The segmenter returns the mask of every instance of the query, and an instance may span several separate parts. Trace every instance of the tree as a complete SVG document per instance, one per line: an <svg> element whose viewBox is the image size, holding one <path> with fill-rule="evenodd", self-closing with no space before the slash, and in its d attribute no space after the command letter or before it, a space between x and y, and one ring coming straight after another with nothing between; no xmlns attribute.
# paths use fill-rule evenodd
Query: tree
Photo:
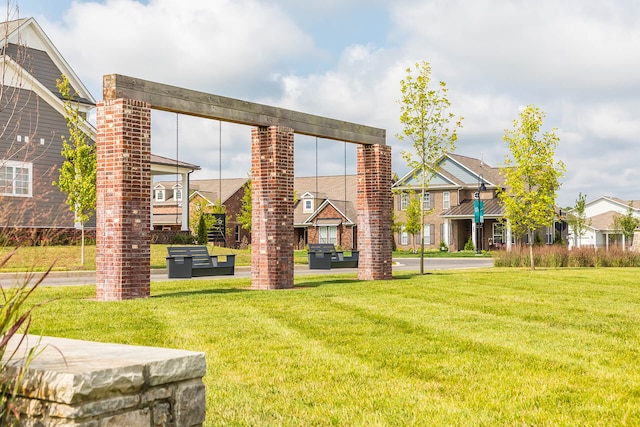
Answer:
<svg viewBox="0 0 640 427"><path fill-rule="evenodd" d="M243 228L249 232L251 232L252 224L252 184L250 178L246 183L244 187L244 194L242 200L242 205L239 213L237 214L236 219Z"/></svg>
<svg viewBox="0 0 640 427"><path fill-rule="evenodd" d="M545 114L533 105L528 105L521 112L519 118L513 121L513 129L505 131L503 139L508 145L512 158L507 155L501 172L505 177L505 190L498 189L498 196L505 207L505 215L516 236L528 235L531 269L535 269L533 254L533 247L535 231L542 226L552 226L555 215L555 201L560 184L559 179L565 174L565 166L563 162L554 160L555 150L559 139L555 133L556 128L539 136Z"/></svg>
<svg viewBox="0 0 640 427"><path fill-rule="evenodd" d="M206 214L204 211L200 211L197 227L196 234L196 242L201 245L204 245L208 243L208 230L205 218Z"/></svg>
<svg viewBox="0 0 640 427"><path fill-rule="evenodd" d="M83 128L85 123L84 117L80 112L78 105L73 99L76 94L72 94L70 85L67 77L63 75L61 79L57 79L56 85L64 100L64 110L69 134L68 138L62 135L63 147L61 154L65 159L59 171L59 181L52 183L67 195L65 202L74 213L76 221L81 225L81 264L84 265L85 253L84 225L96 211L96 158L95 145L88 143L89 138Z"/></svg>
<svg viewBox="0 0 640 427"><path fill-rule="evenodd" d="M422 195L426 194L429 182L437 174L437 162L446 153L454 150L457 137L457 129L461 127L462 118L448 112L450 105L447 95L448 90L445 82L441 81L435 88L430 88L431 78L431 65L427 62L423 61L415 64L414 70L410 67L406 69L407 77L401 80L400 121L404 125L403 132L395 136L401 141L409 140L412 144L414 151L403 151L402 155L408 166L417 174L416 178L420 180L420 191ZM420 203L420 221L421 235L424 236L424 227L425 217L428 212L424 207L424 203ZM424 274L424 239L421 239L420 254L420 274Z"/></svg>
<svg viewBox="0 0 640 427"><path fill-rule="evenodd" d="M423 230L421 224L422 212L419 199L410 196L409 201L406 212L405 230L408 234L412 236L413 253L416 253L416 235Z"/></svg>
<svg viewBox="0 0 640 427"><path fill-rule="evenodd" d="M586 195L584 195L580 192L576 201L575 205L567 219L567 221L571 226L576 239L576 246L581 247L581 237L585 234L587 229L591 224L591 220L586 218L585 208L586 202Z"/></svg>
<svg viewBox="0 0 640 427"><path fill-rule="evenodd" d="M612 228L621 232L621 234L625 237L625 241L628 242L626 245L631 246L633 242L633 237L636 230L640 225L640 219L634 215L633 204L631 201L628 206L627 212L625 215L619 214L615 214L613 221ZM623 250L625 250L627 246L623 246Z"/></svg>

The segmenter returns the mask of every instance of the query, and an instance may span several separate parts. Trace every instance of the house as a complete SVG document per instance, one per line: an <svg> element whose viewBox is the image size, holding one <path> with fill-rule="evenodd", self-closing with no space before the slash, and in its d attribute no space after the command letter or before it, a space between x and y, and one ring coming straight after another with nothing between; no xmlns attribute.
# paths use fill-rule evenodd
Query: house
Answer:
<svg viewBox="0 0 640 427"><path fill-rule="evenodd" d="M75 73L33 18L25 18L4 23L3 40L0 55L1 66L0 121L4 126L0 130L0 219L0 229L11 230L15 233L30 233L34 230L55 230L61 233L73 233L77 225L73 214L65 203L66 196L51 184L58 179L60 168L64 160L62 156L62 136L68 137L67 123L64 112L64 101L56 86L56 82L63 74L67 76L81 115L88 117L96 102ZM200 167L151 154L151 175L177 174L180 178L179 185L188 189L188 178L190 173ZM90 122L86 121L81 125L88 138L95 143L96 131ZM95 227L95 217L86 224L87 228ZM188 219L188 204L183 208ZM188 221L181 228L188 231Z"/></svg>
<svg viewBox="0 0 640 427"><path fill-rule="evenodd" d="M614 225L615 216L626 215L631 205L633 215L640 219L640 201L626 201L618 198L607 196L602 196L585 203L584 212L587 224L586 231L582 236L578 236L573 228L569 224L569 247L586 247L599 248L620 247L627 246L626 240L619 230L615 230ZM638 239L634 238L634 247L640 246L640 235ZM574 211L569 211L570 215Z"/></svg>
<svg viewBox="0 0 640 427"><path fill-rule="evenodd" d="M249 180L245 178L234 178L232 179L215 179L189 180L189 188L185 189L178 180L170 181L166 180L153 182L153 204L152 229L157 230L194 230L195 217L202 206L217 206L221 203L225 210L225 219L224 236L210 234L210 240L225 246L237 248L250 243L250 233L238 223L237 216L240 212L244 195L245 185ZM189 214L183 214L183 209L185 205L189 205ZM189 204L182 203L188 193ZM183 227L186 221L187 227Z"/></svg>
<svg viewBox="0 0 640 427"><path fill-rule="evenodd" d="M68 77L72 92L76 93L79 111L86 116L95 104L95 100L34 19L27 18L4 23L3 40L0 55L2 66L0 104L0 121L3 125L0 134L0 195L2 206L0 217L2 227L37 229L43 228L56 229L73 228L75 223L73 214L65 203L66 196L51 183L58 178L58 170L63 160L61 155L62 145L61 135L68 136L66 119L64 113L64 102L56 86L56 80L64 74ZM85 125L85 132L91 133L90 127Z"/></svg>
<svg viewBox="0 0 640 427"><path fill-rule="evenodd" d="M451 251L463 250L466 243L471 240L474 247L486 250L500 248L507 243L507 231L500 220L503 216L505 210L497 197L496 190L504 185L504 179L499 172L499 168L491 167L481 160L456 154L450 153L441 157L437 164L437 174L430 180L425 197L421 197L421 174L419 170L409 172L393 184L395 218L398 223L406 222L406 212L411 197L422 200L425 210L431 212L426 216L424 229L425 249L438 249L443 243ZM421 245L420 235L409 235L402 225L395 236L398 249L408 250ZM476 223L474 216L475 197L482 201L484 206L483 223Z"/></svg>
<svg viewBox="0 0 640 427"><path fill-rule="evenodd" d="M303 249L310 243L332 243L343 249L357 249L357 175L338 175L336 176L300 177L294 178L295 199L294 212L294 240L297 249Z"/></svg>
<svg viewBox="0 0 640 427"><path fill-rule="evenodd" d="M482 160L451 153L442 156L437 163L437 174L430 180L425 198L421 197L421 174L419 170L411 171L393 184L395 223L406 223L406 211L411 198L417 198L423 201L425 210L430 212L425 219L424 236L426 249L437 249L444 245L451 251L460 251L469 242L478 250L491 250L507 248L514 244L528 244L528 236L518 239L512 234L510 226L504 217L504 208L497 195L497 189L505 189L505 181L500 172L500 168L491 167ZM566 237L566 222L560 219L561 215L557 212L552 226L542 226L536 233L536 239L545 244L552 244ZM394 237L398 248L408 250L420 245L420 235L412 236L407 233L402 225ZM476 208L480 204L484 208L476 216Z"/></svg>
<svg viewBox="0 0 640 427"><path fill-rule="evenodd" d="M294 177L294 209L293 222L295 248L304 249L308 243L333 243L344 249L357 248L356 219L357 211L356 202L357 175L342 175L338 176ZM190 230L194 231L194 216L197 215L198 206L217 206L221 201L225 212L226 230L224 244L229 247L239 248L251 242L251 234L237 222L237 216L241 211L247 178L190 180L189 209L192 215ZM179 230L183 217L181 212L182 200L186 192L177 181L164 180L153 182L153 230ZM215 239L215 235L210 235L210 240Z"/></svg>

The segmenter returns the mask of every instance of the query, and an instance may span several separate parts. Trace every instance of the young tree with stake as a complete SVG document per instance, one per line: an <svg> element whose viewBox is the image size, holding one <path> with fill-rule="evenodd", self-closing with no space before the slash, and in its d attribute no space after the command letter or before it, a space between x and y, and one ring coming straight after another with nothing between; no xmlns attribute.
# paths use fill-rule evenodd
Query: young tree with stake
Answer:
<svg viewBox="0 0 640 427"><path fill-rule="evenodd" d="M66 203L74 214L76 221L81 225L81 264L84 265L85 259L85 250L84 225L95 212L96 208L96 170L97 162L96 158L95 145L89 143L87 134L84 128L85 120L81 113L72 93L68 78L64 75L55 82L58 89L64 100L64 110L69 134L69 138L62 136L63 144L62 155L65 159L59 171L59 181L52 183L67 195Z"/></svg>
<svg viewBox="0 0 640 427"><path fill-rule="evenodd" d="M407 75L400 83L402 95L400 101L400 121L404 127L403 132L395 136L401 141L409 140L413 146L413 151L403 151L402 155L411 169L415 171L420 183L420 192L422 200L420 204L420 231L421 235L420 256L420 274L424 274L424 221L428 212L424 205L424 199L430 180L437 174L437 162L443 155L454 150L457 137L457 129L461 127L462 117L457 117L448 111L451 104L447 95L448 89L445 82L440 81L435 88L431 88L431 66L427 61L415 63L415 68L408 67L406 71Z"/></svg>

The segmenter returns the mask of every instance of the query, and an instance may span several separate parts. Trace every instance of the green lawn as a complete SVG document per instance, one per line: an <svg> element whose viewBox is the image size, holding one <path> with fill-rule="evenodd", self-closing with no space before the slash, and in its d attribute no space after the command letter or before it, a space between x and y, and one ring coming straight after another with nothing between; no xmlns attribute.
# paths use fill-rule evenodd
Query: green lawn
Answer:
<svg viewBox="0 0 640 427"><path fill-rule="evenodd" d="M640 425L640 299L639 268L536 270L495 268L469 271L441 271L424 276L398 275L391 281L359 282L351 275L297 277L295 290L251 291L247 279L217 279L152 283L152 298L121 302L96 302L93 286L39 289L33 301L56 299L37 309L31 333L92 340L188 349L207 353L207 425L286 426L313 425L386 426L426 425L486 426L505 425Z"/></svg>

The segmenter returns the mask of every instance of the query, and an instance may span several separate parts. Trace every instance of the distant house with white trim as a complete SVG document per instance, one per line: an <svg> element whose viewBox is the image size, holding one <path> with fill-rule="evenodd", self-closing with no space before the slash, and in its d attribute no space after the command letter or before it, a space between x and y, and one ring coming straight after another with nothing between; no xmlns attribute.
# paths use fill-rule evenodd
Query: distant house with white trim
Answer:
<svg viewBox="0 0 640 427"><path fill-rule="evenodd" d="M621 247L626 244L625 237L621 234L619 230L615 230L613 226L616 215L627 215L631 203L633 215L640 218L640 201L628 201L613 197L607 196L601 196L585 203L585 216L588 224L585 234L580 237L576 235L575 231L569 224L569 247L588 247L608 249L610 247ZM634 238L634 245L640 245L640 239ZM573 212L569 210L569 215Z"/></svg>

